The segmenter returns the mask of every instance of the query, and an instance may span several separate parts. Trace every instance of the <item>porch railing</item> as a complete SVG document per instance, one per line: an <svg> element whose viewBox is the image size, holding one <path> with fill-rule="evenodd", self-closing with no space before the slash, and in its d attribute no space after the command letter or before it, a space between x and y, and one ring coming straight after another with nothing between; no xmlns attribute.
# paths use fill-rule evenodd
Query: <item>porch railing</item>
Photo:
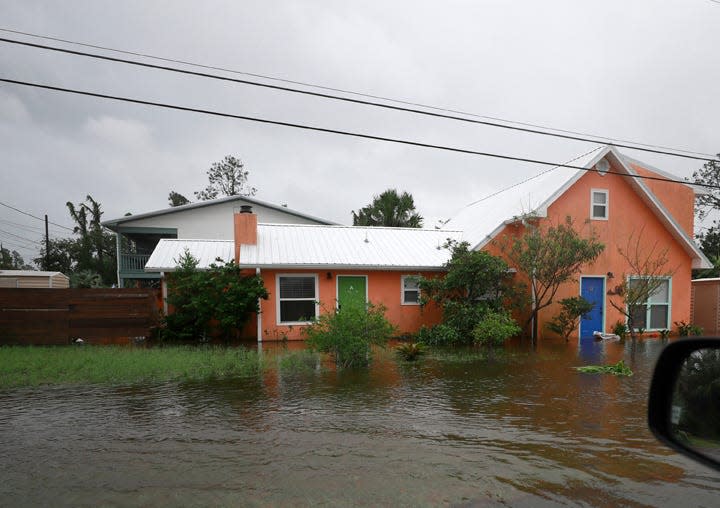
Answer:
<svg viewBox="0 0 720 508"><path fill-rule="evenodd" d="M125 272L143 272L146 264L150 256L149 254L121 254L120 267L120 271Z"/></svg>

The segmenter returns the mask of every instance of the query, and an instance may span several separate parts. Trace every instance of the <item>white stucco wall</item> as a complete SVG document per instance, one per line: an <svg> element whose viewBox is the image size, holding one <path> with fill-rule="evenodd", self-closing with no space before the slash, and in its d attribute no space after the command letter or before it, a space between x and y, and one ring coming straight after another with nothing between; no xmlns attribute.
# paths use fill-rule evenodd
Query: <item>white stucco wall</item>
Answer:
<svg viewBox="0 0 720 508"><path fill-rule="evenodd" d="M233 239L233 214L235 210L240 210L240 206L245 203L241 201L235 201L176 211L162 215L123 222L120 228L140 227L177 228L179 239ZM318 222L279 210L255 204L252 204L254 213L258 215L258 223L311 224L320 224Z"/></svg>

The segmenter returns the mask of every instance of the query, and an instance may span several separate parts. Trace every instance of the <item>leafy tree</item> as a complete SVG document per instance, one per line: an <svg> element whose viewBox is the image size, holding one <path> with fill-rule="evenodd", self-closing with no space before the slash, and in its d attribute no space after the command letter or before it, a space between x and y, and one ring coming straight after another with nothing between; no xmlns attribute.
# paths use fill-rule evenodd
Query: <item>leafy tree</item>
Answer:
<svg viewBox="0 0 720 508"><path fill-rule="evenodd" d="M697 216L701 220L708 216L714 210L720 210L720 162L716 161L709 161L699 170L694 172L692 176L694 183L711 186L706 189L706 193L696 195L695 199ZM720 153L717 157L720 158Z"/></svg>
<svg viewBox="0 0 720 508"><path fill-rule="evenodd" d="M102 287L103 284L100 275L89 270L81 270L70 275L70 285L74 288L97 288Z"/></svg>
<svg viewBox="0 0 720 508"><path fill-rule="evenodd" d="M552 304L560 286L573 280L584 264L593 262L604 249L604 245L593 235L583 239L575 229L571 218L567 217L565 222L546 227L538 226L529 226L521 236L500 243L501 250L516 269L528 278L531 301L531 311L525 326L531 325L531 335L533 343L538 337L538 315L540 310Z"/></svg>
<svg viewBox="0 0 720 508"><path fill-rule="evenodd" d="M476 340L475 330L485 318L493 319L492 313L504 313L502 298L509 277L507 264L503 260L484 251L471 251L467 242L449 241L445 247L451 251L451 258L445 265L447 272L444 277L421 279L419 284L421 289L423 303L433 301L443 309L443 323L430 329L424 329L418 340L430 344L450 344L459 343L470 344Z"/></svg>
<svg viewBox="0 0 720 508"><path fill-rule="evenodd" d="M99 274L103 285L111 285L116 279L116 261L115 235L105 230L101 223L103 213L100 204L88 194L85 201L77 204L70 202L65 203L75 224L73 231L75 238L49 239L49 250L44 238L42 242L43 246L38 257L33 260L42 270L60 271L70 276L76 272L87 271ZM48 249L49 256L45 256Z"/></svg>
<svg viewBox="0 0 720 508"><path fill-rule="evenodd" d="M170 191L168 198L169 205L172 207L182 206L183 205L190 204L190 201L183 195L174 191Z"/></svg>
<svg viewBox="0 0 720 508"><path fill-rule="evenodd" d="M694 271L694 276L697 278L705 278L720 277L720 226L716 225L711 228L697 238L699 242L702 251L713 264L713 268Z"/></svg>
<svg viewBox="0 0 720 508"><path fill-rule="evenodd" d="M665 284L674 271L667 268L669 248L660 248L657 240L650 248L641 244L643 229L636 235L631 233L624 248L618 247L618 252L628 265L629 273L623 275L620 284L609 292L611 296L609 303L626 317L628 331L633 341L637 336L639 327L636 322L638 317L638 313L645 313L647 309L646 304L652 295Z"/></svg>
<svg viewBox="0 0 720 508"><path fill-rule="evenodd" d="M203 201L215 199L219 196L233 196L237 195L252 196L258 191L253 187L246 188L249 171L244 169L244 164L238 159L232 156L228 155L222 161L213 163L207 173L209 181L209 185L204 189L195 193L196 198Z"/></svg>
<svg viewBox="0 0 720 508"><path fill-rule="evenodd" d="M255 275L249 276L243 274L241 269L233 262L222 264L212 264L207 271L197 270L197 261L187 250L178 260L178 269L167 277L168 287L167 303L174 309L165 319L165 326L161 336L167 340L194 341L203 341L210 335L218 333L226 339L237 337L241 329L252 313L259 311L258 298L267 299L268 295L261 278Z"/></svg>
<svg viewBox="0 0 720 508"><path fill-rule="evenodd" d="M372 203L360 209L358 212L352 211L353 219L353 225L360 226L373 226L404 227L421 228L423 223L423 218L416 212L414 202L412 195L406 192L400 194L394 189L389 189L378 195L374 196Z"/></svg>
<svg viewBox="0 0 720 508"><path fill-rule="evenodd" d="M334 357L337 365L344 367L362 366L367 364L371 357L371 347L375 345L383 347L396 329L385 317L385 307L357 300L352 300L343 305L343 309L336 312L325 312L312 324L303 330L307 338L307 345L317 351L331 353Z"/></svg>
<svg viewBox="0 0 720 508"><path fill-rule="evenodd" d="M578 323L581 316L591 311L595 304L588 301L581 296L562 299L559 302L562 308L561 312L552 319L548 324L548 328L552 331L562 336L567 343L572 332L578 328Z"/></svg>
<svg viewBox="0 0 720 508"><path fill-rule="evenodd" d="M29 270L33 268L29 265L27 265L21 255L15 250L11 251L0 244L0 269L15 270Z"/></svg>

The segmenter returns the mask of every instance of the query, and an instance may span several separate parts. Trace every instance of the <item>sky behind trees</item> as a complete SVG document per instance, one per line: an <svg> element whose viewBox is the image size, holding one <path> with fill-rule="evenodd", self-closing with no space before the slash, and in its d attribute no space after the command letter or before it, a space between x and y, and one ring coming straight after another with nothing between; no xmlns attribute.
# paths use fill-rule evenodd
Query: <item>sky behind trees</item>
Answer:
<svg viewBox="0 0 720 508"><path fill-rule="evenodd" d="M706 0L576 2L484 1L446 2L225 2L79 1L69 4L46 1L0 2L0 28L20 31L465 111L476 114L706 153L720 152L717 120L720 116L720 67L718 63L720 4ZM249 172L248 184L258 189L257 198L350 225L352 213L388 187L410 192L427 228L455 214L464 205L546 169L540 166L207 116L0 84L0 201L70 228L73 224L64 205L91 194L103 207L105 219L164 208L171 189L190 197L207 184L206 169L229 154L241 158ZM564 163L595 145L302 96L0 43L0 77L289 122ZM0 206L0 229L27 239L0 234L3 244L32 260L43 230L41 222ZM701 162L622 149L627 154L685 178L702 166ZM0 31L2 37L115 56L111 53ZM269 82L273 81L208 70L212 73ZM52 225L51 236L70 232Z"/></svg>

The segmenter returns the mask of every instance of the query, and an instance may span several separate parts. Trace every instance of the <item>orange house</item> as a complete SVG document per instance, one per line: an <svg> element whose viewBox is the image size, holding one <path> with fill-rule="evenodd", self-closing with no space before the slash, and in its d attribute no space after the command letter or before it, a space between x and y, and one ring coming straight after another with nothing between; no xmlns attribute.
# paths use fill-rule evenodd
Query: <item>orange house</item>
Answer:
<svg viewBox="0 0 720 508"><path fill-rule="evenodd" d="M616 293L617 286L625 278L631 280L649 275L632 269L648 259L656 259L660 253L666 253L668 260L661 271L662 284L635 316L636 324L648 331L671 329L675 321L690 321L691 269L708 268L711 264L692 240L695 189L691 185L666 182L677 177L623 155L613 146L604 146L568 163L566 167L556 167L538 177L467 208L449 221L446 227L464 231L463 240L468 241L474 249L484 249L501 256L500 246L507 237L522 234L526 227L540 227L563 222L569 215L582 235L594 234L606 247L594 263L584 266L577 280L562 285L554 302L567 297L581 295L595 304L593 310L582 318L576 336L587 337L596 332L610 332L616 322L626 323L626 317L611 304L611 300L622 307L622 301ZM539 313L539 335L549 335L544 325L561 310L556 302Z"/></svg>
<svg viewBox="0 0 720 508"><path fill-rule="evenodd" d="M386 307L386 316L396 327L399 335L416 333L424 325L432 325L440 322L441 312L435 305L420 306L417 277L434 277L444 271L444 263L449 259L448 250L442 247L448 239L460 240L461 233L456 231L406 228L362 227L290 224L258 224L257 217L248 206L239 213L234 213L234 241L206 240L162 239L148 261L146 269L163 272L175 270L176 261L186 249L198 259L200 268L207 267L218 258L225 261L234 259L238 265L260 274L270 297L260 302L261 311L254 322L243 331L243 335L263 340L303 340L303 328L322 313L341 308L346 301L357 298Z"/></svg>

